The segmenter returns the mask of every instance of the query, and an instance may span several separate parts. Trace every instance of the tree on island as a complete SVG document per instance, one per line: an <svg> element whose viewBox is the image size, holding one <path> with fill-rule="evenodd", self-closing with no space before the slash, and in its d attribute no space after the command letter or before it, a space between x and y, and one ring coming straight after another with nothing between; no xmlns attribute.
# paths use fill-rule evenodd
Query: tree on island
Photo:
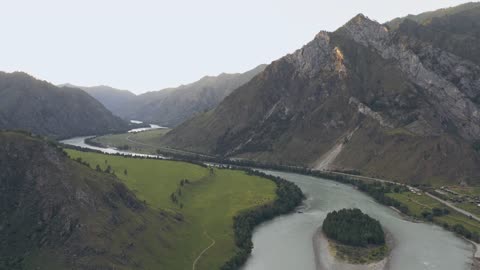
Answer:
<svg viewBox="0 0 480 270"><path fill-rule="evenodd" d="M337 241L342 244L354 246L364 247L370 245L381 245L385 244L385 234L379 222L358 209L343 209L338 211L334 211L328 214L322 225L322 229L326 236L331 239Z"/></svg>

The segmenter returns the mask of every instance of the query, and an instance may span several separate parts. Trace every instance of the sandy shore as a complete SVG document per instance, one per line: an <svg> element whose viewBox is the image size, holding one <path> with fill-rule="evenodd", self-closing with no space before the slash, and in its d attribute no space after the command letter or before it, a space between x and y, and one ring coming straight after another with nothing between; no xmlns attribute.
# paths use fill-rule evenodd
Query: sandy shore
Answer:
<svg viewBox="0 0 480 270"><path fill-rule="evenodd" d="M350 264L339 260L332 255L330 251L329 246L328 240L323 233L320 227L314 235L312 240L314 249L315 257L316 270L388 270L389 268L388 262L389 256L378 262L367 264ZM392 239L389 240L392 241Z"/></svg>

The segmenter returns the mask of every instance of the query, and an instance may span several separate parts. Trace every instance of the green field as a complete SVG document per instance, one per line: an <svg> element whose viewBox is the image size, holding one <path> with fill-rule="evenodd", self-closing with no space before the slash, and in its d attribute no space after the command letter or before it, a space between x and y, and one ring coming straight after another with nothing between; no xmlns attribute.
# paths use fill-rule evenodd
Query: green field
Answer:
<svg viewBox="0 0 480 270"><path fill-rule="evenodd" d="M105 146L117 148L126 146L126 145L130 148L129 151L140 153L151 154L155 154L157 149L161 147L158 143L159 138L171 130L163 127L162 129L157 129L134 133L127 133L107 135L97 137L93 139L94 142L99 143Z"/></svg>
<svg viewBox="0 0 480 270"><path fill-rule="evenodd" d="M448 190L449 189L456 192L460 194L474 196L479 196L480 194L480 187L462 186L448 186Z"/></svg>
<svg viewBox="0 0 480 270"><path fill-rule="evenodd" d="M451 203L455 204L455 206L465 210L473 214L473 215L480 216L480 207L478 206L478 202L480 198L480 187L476 186L447 186L448 190L449 190L454 192L458 194L451 193L447 191L443 190L443 196L447 198Z"/></svg>
<svg viewBox="0 0 480 270"><path fill-rule="evenodd" d="M127 151L139 153L150 154L157 154L157 151L165 152L175 154L192 155L196 155L199 153L195 153L163 146L159 143L159 139L171 130L167 128L163 128L161 129L157 129L133 133L114 134L101 136L94 138L93 142L100 144L106 147L120 148L123 147L128 146Z"/></svg>
<svg viewBox="0 0 480 270"><path fill-rule="evenodd" d="M75 159L80 157L94 168L98 165L104 170L107 166L111 167L116 174L130 189L134 191L139 199L143 200L152 208L165 210L173 213L183 220L179 225L166 231L161 238L154 240L161 242L163 246L168 247L162 249L159 258L162 269L192 269L192 263L202 251L215 241L214 245L204 253L197 263L196 268L208 270L217 269L237 251L234 241L234 233L232 228L233 217L241 211L272 202L276 197L275 192L276 186L272 181L262 178L248 175L242 171L206 168L188 163L164 160L137 159L71 150L66 150L69 155ZM178 200L177 204L171 201L171 193L175 193ZM189 179L189 184L180 185L181 179ZM159 269L157 265L151 265L148 269Z"/></svg>
<svg viewBox="0 0 480 270"><path fill-rule="evenodd" d="M408 207L409 211L411 215L417 218L422 218L422 212L427 211L431 212L433 208L448 208L444 205L436 200L424 194L419 195L408 192L404 192L400 193L390 193L386 195L393 198ZM447 224L451 227L456 224L460 224L472 232L480 233L480 223L461 214L450 208L449 207L450 214L433 218L434 222L440 225Z"/></svg>
<svg viewBox="0 0 480 270"><path fill-rule="evenodd" d="M477 216L480 216L480 208L476 203L464 202L462 203L458 203L454 205L469 212Z"/></svg>

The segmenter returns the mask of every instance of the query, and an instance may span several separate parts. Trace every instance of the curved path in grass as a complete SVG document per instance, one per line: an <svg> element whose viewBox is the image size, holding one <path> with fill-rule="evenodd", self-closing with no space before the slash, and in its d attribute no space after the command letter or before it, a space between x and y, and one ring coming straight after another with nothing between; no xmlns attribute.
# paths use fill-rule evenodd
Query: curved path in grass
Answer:
<svg viewBox="0 0 480 270"><path fill-rule="evenodd" d="M216 241L210 237L206 231L204 233L211 241L212 239L212 242L208 247L204 249L194 261L192 265L192 270L194 270L196 269L196 265L199 260L206 251L215 245Z"/></svg>

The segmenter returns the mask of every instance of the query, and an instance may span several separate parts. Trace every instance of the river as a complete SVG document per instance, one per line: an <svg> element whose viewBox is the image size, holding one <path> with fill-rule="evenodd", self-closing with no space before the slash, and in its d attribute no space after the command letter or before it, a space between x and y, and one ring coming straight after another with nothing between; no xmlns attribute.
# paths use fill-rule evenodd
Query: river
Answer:
<svg viewBox="0 0 480 270"><path fill-rule="evenodd" d="M471 268L473 248L469 243L457 237L453 234L435 225L411 222L404 219L392 209L376 203L373 199L350 186L337 183L329 180L296 174L271 171L264 171L270 174L282 177L297 184L307 196L304 208L301 212L282 216L261 225L255 230L253 237L254 248L251 256L242 270L316 270L312 238L328 212L344 208L358 208L380 221L383 225L393 236L395 243L390 259L390 270L459 270ZM147 156L163 158L159 156L132 153L110 148L99 148L85 144L84 140L90 137L79 137L62 141L62 143L98 150L107 153L117 153L130 155Z"/></svg>
<svg viewBox="0 0 480 270"><path fill-rule="evenodd" d="M95 150L100 151L107 154L118 154L136 156L148 157L157 158L161 158L163 159L167 157L160 155L152 155L148 154L136 153L121 150L114 148L106 148L93 146L85 143L85 140L96 136L83 136L81 137L76 137L60 141L61 143L78 147L91 149ZM129 130L128 133L133 133L162 128L166 128L167 127L162 127L154 124L150 124L150 127L138 128ZM140 124L143 122L135 120L131 120L132 123Z"/></svg>
<svg viewBox="0 0 480 270"><path fill-rule="evenodd" d="M385 228L393 235L395 245L390 258L390 270L420 270L427 269L450 270L471 269L473 248L471 244L457 237L453 234L437 226L424 223L416 223L405 220L395 211L377 203L370 197L350 186L323 179L295 174L271 171L265 171L266 173L282 177L297 184L307 196L303 213L296 213L279 217L258 227L254 233L253 239L254 247L251 258L247 262L243 270L262 270L266 269L279 270L315 270L315 259L313 251L312 238L316 230L322 223L328 212L344 208L358 208L380 221Z"/></svg>

